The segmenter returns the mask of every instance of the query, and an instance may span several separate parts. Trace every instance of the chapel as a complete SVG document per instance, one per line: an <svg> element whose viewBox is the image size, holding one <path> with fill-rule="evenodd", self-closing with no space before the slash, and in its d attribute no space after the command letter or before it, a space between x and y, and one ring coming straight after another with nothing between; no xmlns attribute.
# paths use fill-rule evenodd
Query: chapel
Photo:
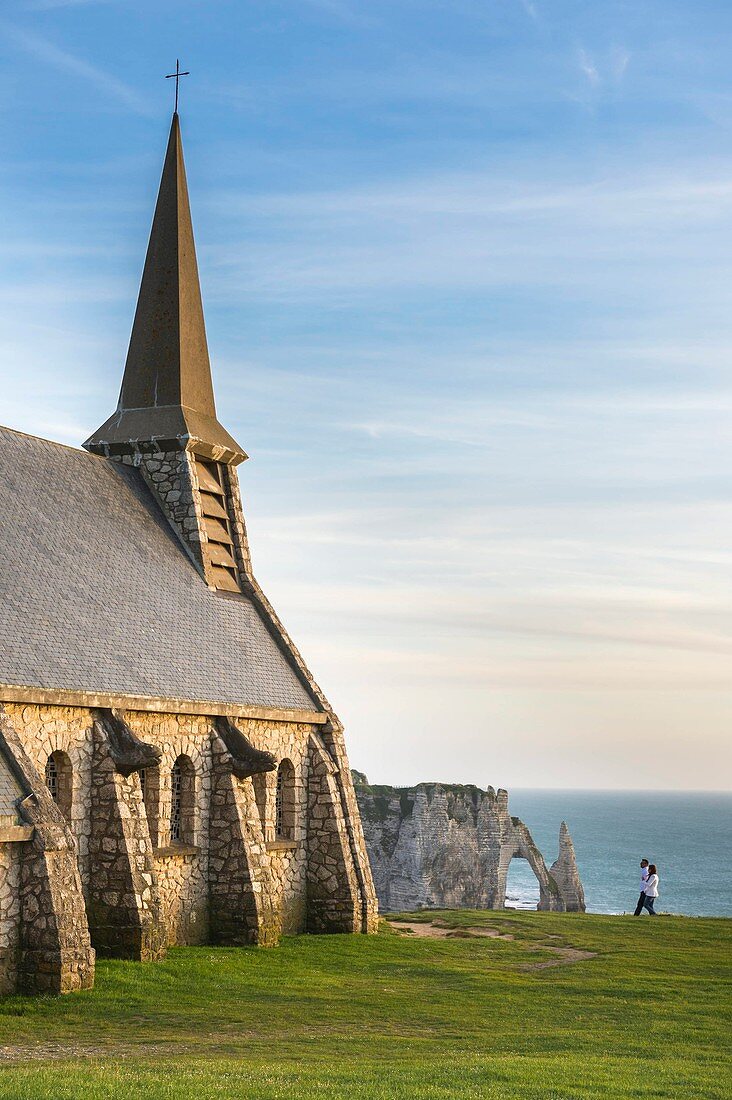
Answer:
<svg viewBox="0 0 732 1100"><path fill-rule="evenodd" d="M274 945L282 933L369 933L377 926L377 903L340 723L253 574L237 472L247 454L217 420L177 110L173 117L117 408L78 450L0 426L0 991L67 992L92 986L96 953L148 962L176 944Z"/></svg>

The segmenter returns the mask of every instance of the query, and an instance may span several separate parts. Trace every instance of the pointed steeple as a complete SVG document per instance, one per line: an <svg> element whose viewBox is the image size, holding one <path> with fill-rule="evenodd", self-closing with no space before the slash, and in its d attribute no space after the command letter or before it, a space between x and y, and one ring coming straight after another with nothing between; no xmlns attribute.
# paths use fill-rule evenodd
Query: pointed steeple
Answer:
<svg viewBox="0 0 732 1100"><path fill-rule="evenodd" d="M154 450L190 450L204 457L229 464L237 464L248 456L217 421L204 321L178 114L174 113L149 242L117 410L83 445L92 452L117 455Z"/></svg>

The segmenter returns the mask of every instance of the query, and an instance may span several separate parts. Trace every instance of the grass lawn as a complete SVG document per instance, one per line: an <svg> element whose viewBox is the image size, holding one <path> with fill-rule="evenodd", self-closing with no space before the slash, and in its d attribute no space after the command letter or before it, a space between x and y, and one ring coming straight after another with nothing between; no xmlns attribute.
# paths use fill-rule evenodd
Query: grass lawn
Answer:
<svg viewBox="0 0 732 1100"><path fill-rule="evenodd" d="M95 991L57 999L13 997L0 1002L0 1097L108 1098L252 1097L258 1100L471 1097L531 1100L570 1098L731 1098L729 968L732 921L667 917L657 919L506 911L414 914L410 921L442 923L440 939L386 929L376 937L291 937L275 949L177 948L158 965L99 961ZM445 936L445 929L484 928L513 938ZM572 963L553 949L569 946L597 955Z"/></svg>

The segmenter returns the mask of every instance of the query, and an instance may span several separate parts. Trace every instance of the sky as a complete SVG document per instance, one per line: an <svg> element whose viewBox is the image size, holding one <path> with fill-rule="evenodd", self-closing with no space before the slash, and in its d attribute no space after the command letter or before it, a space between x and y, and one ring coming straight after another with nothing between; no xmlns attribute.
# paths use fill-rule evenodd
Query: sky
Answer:
<svg viewBox="0 0 732 1100"><path fill-rule="evenodd" d="M4 0L0 8L0 423L78 446L115 408L172 107L171 72L181 58L181 120L219 417L252 457L239 471L257 575L346 726L351 763L376 782L446 781L510 787L730 788L732 692L732 4L720 0L111 0Z"/></svg>

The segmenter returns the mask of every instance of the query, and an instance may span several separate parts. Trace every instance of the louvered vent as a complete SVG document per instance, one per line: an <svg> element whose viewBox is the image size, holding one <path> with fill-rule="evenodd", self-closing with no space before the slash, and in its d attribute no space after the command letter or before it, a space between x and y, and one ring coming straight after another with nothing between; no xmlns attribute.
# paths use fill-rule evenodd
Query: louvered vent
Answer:
<svg viewBox="0 0 732 1100"><path fill-rule="evenodd" d="M204 525L208 539L206 546L211 579L217 589L235 592L241 591L236 562L234 556L234 544L220 464L206 462L197 457L195 461L202 505Z"/></svg>

